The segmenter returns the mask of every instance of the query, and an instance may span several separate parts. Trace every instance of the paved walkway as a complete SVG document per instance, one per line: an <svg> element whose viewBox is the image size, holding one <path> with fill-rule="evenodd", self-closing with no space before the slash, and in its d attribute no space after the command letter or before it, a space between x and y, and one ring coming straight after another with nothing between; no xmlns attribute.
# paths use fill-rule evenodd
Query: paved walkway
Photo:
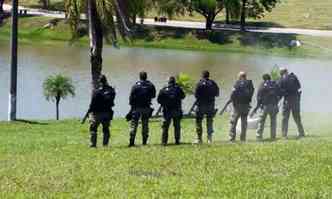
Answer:
<svg viewBox="0 0 332 199"><path fill-rule="evenodd" d="M264 27L247 26L247 31L250 32L271 33L290 34L294 34L314 36L327 37L332 37L332 30L322 30L306 29L286 28ZM205 29L205 23L201 22L182 21L168 20L167 23L155 22L154 19L144 19L144 24L152 26L175 27L183 28L200 29ZM28 14L56 18L65 18L65 13L58 11L49 11L38 9L33 9L20 7L20 9L24 9L28 10ZM239 26L231 25L215 24L213 27L214 30L225 30L238 31L240 30ZM5 4L4 9L8 11L12 6ZM86 18L83 14L81 18Z"/></svg>

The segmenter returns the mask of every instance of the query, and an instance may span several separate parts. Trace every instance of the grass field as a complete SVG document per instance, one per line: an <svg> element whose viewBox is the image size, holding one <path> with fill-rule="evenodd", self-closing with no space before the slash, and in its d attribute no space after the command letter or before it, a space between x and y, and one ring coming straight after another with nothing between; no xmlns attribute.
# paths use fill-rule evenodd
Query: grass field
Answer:
<svg viewBox="0 0 332 199"><path fill-rule="evenodd" d="M291 34L246 33L227 31L206 33L202 31L178 28L152 28L145 27L138 31L133 41L126 43L120 40L121 46L154 48L177 49L211 51L221 51L247 53L252 53L269 54L281 56L310 57L314 57L331 58L332 46L332 38L302 36ZM32 44L36 42L46 44L56 44L56 42L69 42L71 35L68 25L61 21L54 29L43 29L42 27L50 21L50 18L40 17L24 17L19 20L20 25L19 34L19 39L21 43ZM0 41L9 41L10 35L10 25L9 20L6 20L3 26L0 27ZM288 45L290 40L300 39L305 44L299 48L290 49ZM88 45L87 37L83 37L78 44Z"/></svg>
<svg viewBox="0 0 332 199"><path fill-rule="evenodd" d="M215 143L210 146L206 145L196 146L190 144L194 137L194 121L185 120L183 126L183 140L184 144L179 146L171 145L167 147L160 146L160 122L151 122L150 144L146 147L140 146L141 136L137 138L138 147L132 148L127 148L128 140L128 125L124 120L118 119L113 123L111 141L111 147L92 149L88 148L88 125L81 126L76 120L30 122L0 123L0 198L141 198L286 198L332 198L332 134L329 122L326 118L331 118L331 115L306 114L304 118L305 127L309 135L306 139L297 140L292 137L288 140L279 140L275 142L266 141L262 143L255 143L254 138L254 131L249 131L249 142L231 144L226 142L228 126L227 116L216 120ZM296 130L292 127L290 132L294 137ZM169 141L174 143L172 134ZM265 132L267 139L269 132Z"/></svg>
<svg viewBox="0 0 332 199"><path fill-rule="evenodd" d="M249 21L251 25L266 26L291 27L301 28L324 29L332 29L332 0L316 0L312 1L306 0L281 0L275 9L273 9L271 13L266 13L266 15L263 19L257 20L250 19ZM174 18L180 20L200 21L204 20L203 16L196 14L192 16L187 15L185 16L178 16ZM35 7L39 7L40 5L37 0L20 0L20 4L26 6ZM63 10L63 1L55 0L51 0L51 9ZM223 21L225 18L223 13L217 17L217 21ZM149 17L153 17L157 15L155 11L148 14Z"/></svg>

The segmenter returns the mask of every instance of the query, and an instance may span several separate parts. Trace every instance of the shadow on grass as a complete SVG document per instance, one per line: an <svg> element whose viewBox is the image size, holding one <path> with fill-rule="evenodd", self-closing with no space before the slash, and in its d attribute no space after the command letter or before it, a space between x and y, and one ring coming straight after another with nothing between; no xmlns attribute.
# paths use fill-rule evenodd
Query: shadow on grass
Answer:
<svg viewBox="0 0 332 199"><path fill-rule="evenodd" d="M43 122L34 121L21 119L18 119L14 121L27 124L38 125L49 125L49 123Z"/></svg>

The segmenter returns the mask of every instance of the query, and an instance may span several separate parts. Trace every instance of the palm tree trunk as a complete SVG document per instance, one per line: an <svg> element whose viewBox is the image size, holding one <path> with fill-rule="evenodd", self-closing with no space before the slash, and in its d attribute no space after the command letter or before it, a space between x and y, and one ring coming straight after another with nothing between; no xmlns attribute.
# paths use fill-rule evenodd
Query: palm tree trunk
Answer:
<svg viewBox="0 0 332 199"><path fill-rule="evenodd" d="M3 9L4 0L0 0L0 19L4 11ZM0 20L1 20L1 19Z"/></svg>
<svg viewBox="0 0 332 199"><path fill-rule="evenodd" d="M102 68L102 62L103 40L103 33L101 21L97 11L96 4L96 0L88 0L88 13L89 27L90 49L91 74L92 76L92 91L96 90L98 87L98 81L101 74Z"/></svg>
<svg viewBox="0 0 332 199"><path fill-rule="evenodd" d="M56 120L59 120L59 110L60 98L58 95L56 98Z"/></svg>
<svg viewBox="0 0 332 199"><path fill-rule="evenodd" d="M241 31L245 31L246 19L246 8L247 0L242 0L242 4L241 15L240 27Z"/></svg>

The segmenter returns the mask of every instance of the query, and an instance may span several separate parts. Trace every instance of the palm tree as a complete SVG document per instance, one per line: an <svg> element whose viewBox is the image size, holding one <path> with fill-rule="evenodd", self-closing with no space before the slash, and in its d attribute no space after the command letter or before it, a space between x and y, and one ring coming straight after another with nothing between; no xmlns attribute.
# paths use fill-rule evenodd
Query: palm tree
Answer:
<svg viewBox="0 0 332 199"><path fill-rule="evenodd" d="M60 101L61 99L65 99L70 94L73 98L75 95L75 88L70 78L63 76L59 74L59 75L50 76L45 80L43 84L43 88L44 94L47 100L55 102L56 106L56 119L59 120L59 107Z"/></svg>
<svg viewBox="0 0 332 199"><path fill-rule="evenodd" d="M102 68L102 58L103 44L104 38L116 44L117 40L117 31L118 29L121 35L127 35L131 32L127 26L128 22L127 4L129 0L66 0L65 1L66 12L68 16L69 23L71 27L73 35L73 39L78 37L78 30L82 13L86 11L87 18L89 23L90 54L91 69L92 83L92 91L98 88L98 80L101 74ZM114 20L114 16L116 16L117 22Z"/></svg>

